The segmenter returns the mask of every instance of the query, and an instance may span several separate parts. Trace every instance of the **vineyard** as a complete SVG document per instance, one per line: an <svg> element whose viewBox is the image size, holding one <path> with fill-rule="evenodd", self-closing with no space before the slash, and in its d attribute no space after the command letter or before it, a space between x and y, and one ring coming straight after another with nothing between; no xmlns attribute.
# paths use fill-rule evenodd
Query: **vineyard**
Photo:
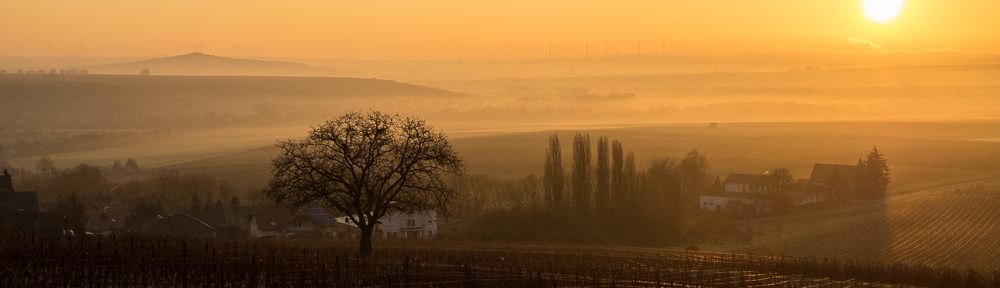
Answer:
<svg viewBox="0 0 1000 288"><path fill-rule="evenodd" d="M422 287L618 287L889 287L895 285L950 287L1000 287L1000 273L931 268L927 266L886 265L875 262L783 258L738 254L622 247L469 242L415 242L395 241L375 242L376 254L370 258L358 258L354 242L309 240L293 241L225 241L133 236L119 238L48 236L14 233L5 235L0 243L0 287L390 287L399 286Z"/></svg>
<svg viewBox="0 0 1000 288"><path fill-rule="evenodd" d="M783 241L738 249L739 252L798 257L823 257L845 259L855 259L937 267L945 266L960 269L1000 270L1000 190L1000 186L979 186L914 199L907 205L894 205L856 221L845 223L840 227Z"/></svg>

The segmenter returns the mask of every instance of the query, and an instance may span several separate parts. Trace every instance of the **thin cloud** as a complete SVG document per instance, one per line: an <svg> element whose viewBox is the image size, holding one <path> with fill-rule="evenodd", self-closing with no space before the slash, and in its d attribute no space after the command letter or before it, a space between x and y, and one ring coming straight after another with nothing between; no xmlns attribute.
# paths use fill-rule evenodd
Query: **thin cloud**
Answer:
<svg viewBox="0 0 1000 288"><path fill-rule="evenodd" d="M875 43L869 40L865 39L864 40L855 38L853 37L847 37L849 41L853 44L861 47L877 49L878 50L884 50L882 46Z"/></svg>
<svg viewBox="0 0 1000 288"><path fill-rule="evenodd" d="M779 52L783 51L800 52L809 52L831 54L863 55L876 54L888 54L905 53L909 54L928 53L940 53L945 52L971 54L986 54L991 55L996 53L972 51L963 51L950 48L925 49L919 50L909 50L901 49L865 51L843 50L824 50L806 47L796 47L779 46L770 50Z"/></svg>

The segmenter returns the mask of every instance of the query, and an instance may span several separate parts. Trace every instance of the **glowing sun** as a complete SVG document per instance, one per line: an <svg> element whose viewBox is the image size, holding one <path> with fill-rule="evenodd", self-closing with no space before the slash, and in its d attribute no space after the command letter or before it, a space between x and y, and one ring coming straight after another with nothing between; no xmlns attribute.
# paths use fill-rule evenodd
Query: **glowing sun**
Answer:
<svg viewBox="0 0 1000 288"><path fill-rule="evenodd" d="M902 9L905 0L862 0L862 6L864 13L868 19L876 22L883 23L888 22L896 18Z"/></svg>

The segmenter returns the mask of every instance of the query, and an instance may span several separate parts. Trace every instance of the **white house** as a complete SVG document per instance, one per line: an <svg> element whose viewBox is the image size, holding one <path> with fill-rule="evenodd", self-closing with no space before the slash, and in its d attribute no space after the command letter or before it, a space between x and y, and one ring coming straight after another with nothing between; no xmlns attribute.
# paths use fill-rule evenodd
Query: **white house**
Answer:
<svg viewBox="0 0 1000 288"><path fill-rule="evenodd" d="M740 174L732 173L725 179L723 191L712 191L700 196L700 210L707 211L738 211L760 213L769 213L774 198L769 194L773 188L767 184L766 174ZM850 195L853 184L853 177L856 173L856 167L851 165L815 164L809 179L800 179L788 187L784 193L786 199L790 200L793 205L797 206L824 201L832 198L837 193Z"/></svg>
<svg viewBox="0 0 1000 288"><path fill-rule="evenodd" d="M771 190L766 183L766 174L741 174L733 173L728 176L724 182L724 191L720 191L710 192L700 196L700 209L707 211L752 211L755 213L765 213L769 211L769 200L765 195Z"/></svg>
<svg viewBox="0 0 1000 288"><path fill-rule="evenodd" d="M383 238L435 238L437 235L437 216L435 210L427 210L410 213L402 212L390 212L380 220L381 223L379 228L382 232Z"/></svg>

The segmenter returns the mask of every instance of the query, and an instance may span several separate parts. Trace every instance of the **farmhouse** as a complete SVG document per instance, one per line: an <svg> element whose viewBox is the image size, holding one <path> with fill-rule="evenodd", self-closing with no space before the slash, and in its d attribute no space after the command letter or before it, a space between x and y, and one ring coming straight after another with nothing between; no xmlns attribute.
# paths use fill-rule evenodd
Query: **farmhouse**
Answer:
<svg viewBox="0 0 1000 288"><path fill-rule="evenodd" d="M859 171L857 166L853 165L829 164L824 164L816 163L814 166L808 182L811 189L822 190L832 196L848 199L853 197L855 189L855 181Z"/></svg>
<svg viewBox="0 0 1000 288"><path fill-rule="evenodd" d="M700 209L707 211L742 211L748 213L765 213L769 211L769 197L768 193L771 189L766 183L766 174L741 174L733 173L728 176L724 182L724 190L706 193L700 196Z"/></svg>
<svg viewBox="0 0 1000 288"><path fill-rule="evenodd" d="M381 230L383 238L435 238L437 235L437 215L435 210L426 210L410 213L394 211L389 213L380 220L379 230Z"/></svg>
<svg viewBox="0 0 1000 288"><path fill-rule="evenodd" d="M733 173L728 176L724 183L724 191L709 191L699 197L700 210L707 211L727 211L758 214L771 212L771 208L778 195L775 195L776 189L767 183L767 174L741 174ZM857 167L853 165L827 164L815 163L809 179L799 179L784 188L783 195L792 205L797 206L824 201L836 197L850 200L854 192L854 183L857 176Z"/></svg>

